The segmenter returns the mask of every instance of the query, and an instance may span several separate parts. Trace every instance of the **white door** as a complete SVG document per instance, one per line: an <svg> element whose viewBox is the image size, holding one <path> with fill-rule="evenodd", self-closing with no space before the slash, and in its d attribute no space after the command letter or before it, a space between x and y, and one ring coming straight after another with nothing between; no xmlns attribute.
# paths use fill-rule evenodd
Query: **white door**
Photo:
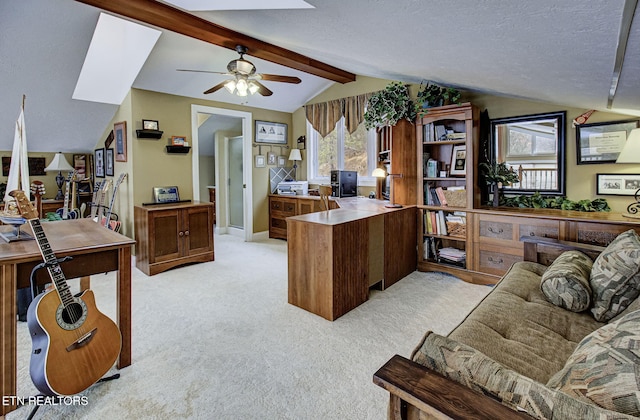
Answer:
<svg viewBox="0 0 640 420"><path fill-rule="evenodd" d="M244 194L243 171L243 136L228 138L228 202L229 226L240 229L244 229Z"/></svg>

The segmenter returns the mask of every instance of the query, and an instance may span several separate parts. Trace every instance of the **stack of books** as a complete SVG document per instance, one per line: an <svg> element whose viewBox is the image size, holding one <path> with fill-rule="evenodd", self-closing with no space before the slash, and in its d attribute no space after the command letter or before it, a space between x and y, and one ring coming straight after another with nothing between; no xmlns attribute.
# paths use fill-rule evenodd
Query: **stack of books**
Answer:
<svg viewBox="0 0 640 420"><path fill-rule="evenodd" d="M451 247L447 247L439 250L438 255L442 262L449 262L453 263L457 265L463 265L465 261L466 257L466 251Z"/></svg>

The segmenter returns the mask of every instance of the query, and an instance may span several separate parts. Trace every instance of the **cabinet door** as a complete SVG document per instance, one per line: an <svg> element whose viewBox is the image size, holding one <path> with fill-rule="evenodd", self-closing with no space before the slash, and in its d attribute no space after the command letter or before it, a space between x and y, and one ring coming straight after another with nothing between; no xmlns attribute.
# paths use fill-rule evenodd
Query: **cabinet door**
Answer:
<svg viewBox="0 0 640 420"><path fill-rule="evenodd" d="M179 234L181 225L181 212L178 210L162 210L151 212L149 218L149 237L150 241L149 246L150 263L156 263L175 259L181 256L181 247Z"/></svg>
<svg viewBox="0 0 640 420"><path fill-rule="evenodd" d="M183 253L187 256L205 252L209 252L213 250L213 223L211 213L211 208L206 206L196 207L183 210L183 221L184 225L182 231L178 232L179 239L184 238L184 248Z"/></svg>

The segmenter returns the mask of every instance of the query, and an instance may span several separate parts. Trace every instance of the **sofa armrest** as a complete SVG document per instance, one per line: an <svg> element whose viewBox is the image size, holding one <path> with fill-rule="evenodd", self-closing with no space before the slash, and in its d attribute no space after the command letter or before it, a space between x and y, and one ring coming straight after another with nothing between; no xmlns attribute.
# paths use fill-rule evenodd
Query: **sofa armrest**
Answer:
<svg viewBox="0 0 640 420"><path fill-rule="evenodd" d="M395 355L373 375L373 382L391 393L391 418L395 420L405 418L402 412L401 401L405 401L420 410L437 418L493 419L504 418L515 418L532 419L527 414L515 411L484 395L439 374L434 371L401 356Z"/></svg>
<svg viewBox="0 0 640 420"><path fill-rule="evenodd" d="M523 236L519 239L524 243L524 261L541 262L539 258L542 248L552 249L557 252L561 252L571 250L578 250L594 258L605 249L605 247L594 245L543 237L533 236Z"/></svg>

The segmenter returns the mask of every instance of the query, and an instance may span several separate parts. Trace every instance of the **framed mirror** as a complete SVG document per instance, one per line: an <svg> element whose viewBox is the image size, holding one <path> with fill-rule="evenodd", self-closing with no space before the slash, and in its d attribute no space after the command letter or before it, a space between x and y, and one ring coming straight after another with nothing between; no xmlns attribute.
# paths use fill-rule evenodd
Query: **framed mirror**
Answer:
<svg viewBox="0 0 640 420"><path fill-rule="evenodd" d="M504 162L518 173L520 181L511 185L503 187L504 193L532 194L538 192L543 195L565 195L565 151L566 111L496 119L491 120L492 152L492 158L497 162Z"/></svg>

